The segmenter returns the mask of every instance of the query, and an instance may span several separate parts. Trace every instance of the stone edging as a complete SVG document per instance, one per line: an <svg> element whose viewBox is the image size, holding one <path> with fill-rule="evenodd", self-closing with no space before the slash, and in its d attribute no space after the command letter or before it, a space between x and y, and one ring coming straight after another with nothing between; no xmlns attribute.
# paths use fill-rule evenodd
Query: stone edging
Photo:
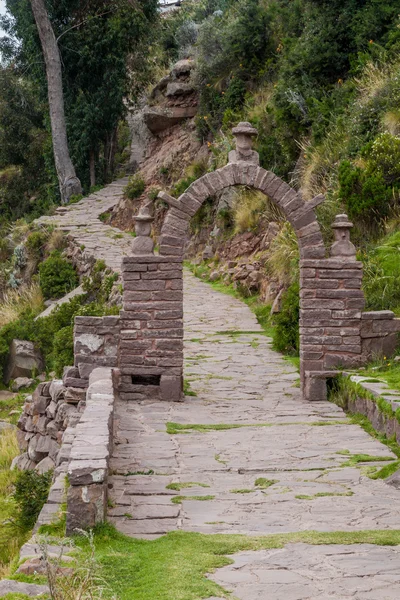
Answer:
<svg viewBox="0 0 400 600"><path fill-rule="evenodd" d="M67 524L66 529L67 535L71 535L76 528L92 527L97 523L105 521L107 505L108 467L112 449L113 429L114 392L112 368L95 368L90 375L85 409L75 430L75 434L70 453L70 459L67 471L68 482L67 499Z"/></svg>

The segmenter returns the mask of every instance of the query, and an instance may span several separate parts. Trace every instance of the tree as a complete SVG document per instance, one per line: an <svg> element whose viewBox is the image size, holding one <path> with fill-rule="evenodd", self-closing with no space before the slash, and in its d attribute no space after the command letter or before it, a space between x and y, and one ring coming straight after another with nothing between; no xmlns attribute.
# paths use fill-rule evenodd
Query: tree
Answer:
<svg viewBox="0 0 400 600"><path fill-rule="evenodd" d="M69 153L65 118L61 63L60 55L55 36L45 7L44 0L31 0L32 9L39 34L45 62L48 91L48 97L54 156L59 183L62 203L67 203L72 195L82 194L82 186L77 176Z"/></svg>
<svg viewBox="0 0 400 600"><path fill-rule="evenodd" d="M62 68L61 72L69 153L83 187L86 191L95 183L107 183L114 176L118 129L129 105L139 97L150 81L154 62L152 58L152 41L157 38L158 0L52 0L39 0L45 7L57 45ZM0 48L9 64L14 64L22 74L36 84L43 102L47 99L48 88L40 38L30 6L32 0L6 0L8 14L0 23L7 34L7 39L0 40ZM52 167L47 156L46 165Z"/></svg>

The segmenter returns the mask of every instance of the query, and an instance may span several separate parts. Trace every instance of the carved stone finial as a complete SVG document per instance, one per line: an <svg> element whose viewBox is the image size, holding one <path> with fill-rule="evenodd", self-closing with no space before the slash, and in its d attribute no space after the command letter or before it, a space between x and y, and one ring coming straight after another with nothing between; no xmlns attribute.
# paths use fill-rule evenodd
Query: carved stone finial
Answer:
<svg viewBox="0 0 400 600"><path fill-rule="evenodd" d="M133 255L149 255L153 254L154 248L154 243L151 237L150 237L152 225L154 218L151 214L150 208L151 202L140 208L138 215L134 217L135 225L135 230L136 236L132 245L132 251Z"/></svg>
<svg viewBox="0 0 400 600"><path fill-rule="evenodd" d="M346 214L341 214L336 216L335 220L331 227L334 229L335 241L331 248L331 257L356 258L356 249L350 240L350 231L353 227L353 223L350 222Z"/></svg>
<svg viewBox="0 0 400 600"><path fill-rule="evenodd" d="M258 130L249 123L247 122L241 122L231 130L236 140L236 150L232 150L229 154L229 162L238 162L240 161L249 162L253 164L259 165L259 154L253 150L252 151L253 137L258 135Z"/></svg>

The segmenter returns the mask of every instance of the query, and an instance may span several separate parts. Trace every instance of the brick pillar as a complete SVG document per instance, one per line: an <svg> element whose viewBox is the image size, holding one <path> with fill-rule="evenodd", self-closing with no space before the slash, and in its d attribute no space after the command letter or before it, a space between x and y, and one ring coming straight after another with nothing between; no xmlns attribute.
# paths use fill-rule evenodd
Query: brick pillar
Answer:
<svg viewBox="0 0 400 600"><path fill-rule="evenodd" d="M300 337L301 377L305 397L309 400L323 400L326 396L326 386L322 371L328 376L330 372L341 367L347 367L359 364L361 359L361 312L365 304L364 295L361 288L362 278L362 263L354 259L333 257L326 259L311 260L309 259L301 260L300 267ZM320 377L315 376L315 380L311 385L311 389L305 389L307 374L315 374L320 371Z"/></svg>
<svg viewBox="0 0 400 600"><path fill-rule="evenodd" d="M183 291L182 258L171 256L141 255L123 258L122 271L124 289L123 298L123 310L120 314L120 339L118 360L120 371L120 393L122 398L128 400L139 400L147 397L173 401L182 401L183 381Z"/></svg>

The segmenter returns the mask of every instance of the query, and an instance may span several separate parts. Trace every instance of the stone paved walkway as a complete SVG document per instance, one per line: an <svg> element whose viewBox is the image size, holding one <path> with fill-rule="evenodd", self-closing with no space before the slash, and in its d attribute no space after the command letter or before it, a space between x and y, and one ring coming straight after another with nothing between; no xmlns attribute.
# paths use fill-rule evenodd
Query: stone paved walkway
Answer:
<svg viewBox="0 0 400 600"><path fill-rule="evenodd" d="M293 366L273 350L247 306L233 298L214 291L211 287L188 274L185 278L185 335L186 377L197 397L187 396L185 403L135 402L117 401L111 497L114 503L108 518L125 534L151 539L175 529L208 533L238 533L254 535L303 531L350 531L372 529L398 529L400 521L400 493L381 480L373 481L364 475L367 468L386 465L395 455L356 425L350 424L341 409L329 403L304 404L300 398L298 374ZM400 591L400 557L398 548L361 547L329 546L315 547L296 544L282 550L238 555L234 566L223 569L213 577L242 600L308 598L394 598L393 590ZM334 587L335 576L347 579L343 587ZM196 427L178 432L174 423ZM389 587L388 596L372 591L381 587ZM206 431L197 425L213 426ZM358 464L360 454L368 455Z"/></svg>
<svg viewBox="0 0 400 600"><path fill-rule="evenodd" d="M79 202L65 207L59 207L53 216L44 216L35 221L40 224L52 225L68 234L75 244L83 249L82 263L87 258L98 260L103 259L107 266L115 271L120 273L122 257L129 254L132 241L132 237L128 234L122 232L118 229L105 224L99 219L100 215L109 211L116 205L123 195L123 189L128 182L128 178L123 178L112 183L101 190L86 197Z"/></svg>

